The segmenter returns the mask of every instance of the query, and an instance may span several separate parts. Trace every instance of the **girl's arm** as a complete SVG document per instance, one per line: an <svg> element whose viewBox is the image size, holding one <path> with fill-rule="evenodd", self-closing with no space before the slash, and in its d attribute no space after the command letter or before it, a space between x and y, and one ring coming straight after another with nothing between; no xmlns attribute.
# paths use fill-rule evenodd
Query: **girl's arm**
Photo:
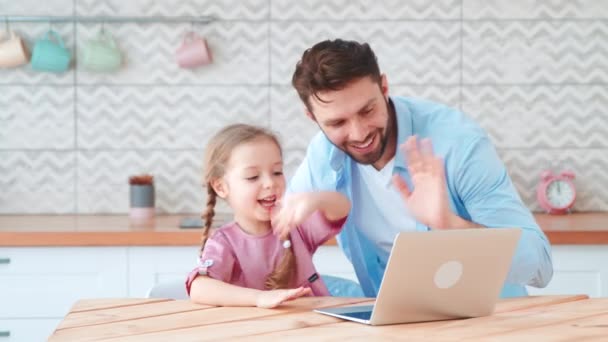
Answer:
<svg viewBox="0 0 608 342"><path fill-rule="evenodd" d="M320 191L316 192L310 192L287 195L273 220L273 228L276 234L281 238L286 238L291 230L307 221L316 211L320 212L326 220L330 222L339 221L345 218L350 210L351 206L350 202L347 197L338 192L326 191ZM339 232L341 223L335 233Z"/></svg>
<svg viewBox="0 0 608 342"><path fill-rule="evenodd" d="M317 208L321 211L327 220L332 221L336 221L341 219L347 216L350 210L351 204L347 197L342 194L338 192L326 191L321 192L312 192L313 196L316 197L317 204Z"/></svg>
<svg viewBox="0 0 608 342"><path fill-rule="evenodd" d="M219 306L255 306L263 308L273 308L283 303L311 293L311 289L302 287L294 289L285 289L265 291L237 286L206 276L197 276L191 285L190 292L190 299L195 303Z"/></svg>

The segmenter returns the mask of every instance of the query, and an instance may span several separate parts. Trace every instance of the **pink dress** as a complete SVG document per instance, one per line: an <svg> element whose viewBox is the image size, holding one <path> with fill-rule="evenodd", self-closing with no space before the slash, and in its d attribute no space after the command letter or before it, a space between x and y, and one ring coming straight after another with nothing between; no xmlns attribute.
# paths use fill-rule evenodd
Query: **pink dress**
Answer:
<svg viewBox="0 0 608 342"><path fill-rule="evenodd" d="M192 282L202 272L215 279L231 284L254 289L265 290L264 285L267 277L281 261L285 251L280 240L271 231L262 236L253 236L246 233L240 228L236 222L231 222L216 230L206 242L201 259L201 264L188 274L186 286L189 295ZM328 221L318 210L301 225L290 231L290 238L295 257L296 269L294 279L289 287L294 288L301 286L311 287L314 296L330 296L329 292L313 265L312 257L317 248L325 242L340 232L346 218L335 221Z"/></svg>

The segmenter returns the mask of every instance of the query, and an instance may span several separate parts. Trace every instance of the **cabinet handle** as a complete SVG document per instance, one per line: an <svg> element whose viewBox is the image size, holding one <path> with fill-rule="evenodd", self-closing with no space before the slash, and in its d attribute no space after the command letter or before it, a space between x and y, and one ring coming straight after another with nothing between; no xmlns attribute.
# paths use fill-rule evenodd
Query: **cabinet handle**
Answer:
<svg viewBox="0 0 608 342"><path fill-rule="evenodd" d="M10 264L11 260L10 258L1 258L0 256L0 264ZM0 336L2 336L1 334Z"/></svg>
<svg viewBox="0 0 608 342"><path fill-rule="evenodd" d="M0 337L10 337L10 331L0 331Z"/></svg>

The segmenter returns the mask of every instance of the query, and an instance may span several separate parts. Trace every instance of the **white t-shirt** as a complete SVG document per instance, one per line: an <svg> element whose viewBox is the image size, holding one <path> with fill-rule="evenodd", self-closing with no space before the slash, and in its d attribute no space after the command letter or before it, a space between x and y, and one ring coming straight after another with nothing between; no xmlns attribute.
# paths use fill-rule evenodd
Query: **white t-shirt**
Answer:
<svg viewBox="0 0 608 342"><path fill-rule="evenodd" d="M353 179L353 193L354 206L358 209L353 214L356 225L371 242L380 247L382 260L385 265L397 233L403 231L415 231L416 223L409 212L402 197L392 183L392 177L394 166L394 158L385 165L382 170L378 171L371 165L365 165L357 164Z"/></svg>

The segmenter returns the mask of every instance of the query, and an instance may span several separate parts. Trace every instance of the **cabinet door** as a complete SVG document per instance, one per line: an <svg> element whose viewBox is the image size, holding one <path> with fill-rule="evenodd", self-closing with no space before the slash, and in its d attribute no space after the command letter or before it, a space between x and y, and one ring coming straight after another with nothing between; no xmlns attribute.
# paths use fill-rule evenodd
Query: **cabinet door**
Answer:
<svg viewBox="0 0 608 342"><path fill-rule="evenodd" d="M320 246L317 250L313 257L313 262L318 273L346 278L358 282L357 278L352 265L338 246Z"/></svg>
<svg viewBox="0 0 608 342"><path fill-rule="evenodd" d="M46 341L61 321L60 319L30 319L10 320L0 319L0 342L27 342Z"/></svg>
<svg viewBox="0 0 608 342"><path fill-rule="evenodd" d="M92 247L88 248L74 247L42 247L38 248L0 248L0 318L62 318L77 300L84 298L123 297L127 296L127 268L126 247L116 248Z"/></svg>
<svg viewBox="0 0 608 342"><path fill-rule="evenodd" d="M146 297L150 289L155 285L159 283L174 282L184 282L188 273L197 265L198 247L194 246L186 246L182 247L130 247L128 252L129 266L129 297Z"/></svg>
<svg viewBox="0 0 608 342"><path fill-rule="evenodd" d="M560 245L552 247L554 274L552 279L546 288L541 289L530 287L528 288L529 294L534 295L586 294L592 297L603 297L608 296L608 265L605 260L608 260L608 247L600 245Z"/></svg>

